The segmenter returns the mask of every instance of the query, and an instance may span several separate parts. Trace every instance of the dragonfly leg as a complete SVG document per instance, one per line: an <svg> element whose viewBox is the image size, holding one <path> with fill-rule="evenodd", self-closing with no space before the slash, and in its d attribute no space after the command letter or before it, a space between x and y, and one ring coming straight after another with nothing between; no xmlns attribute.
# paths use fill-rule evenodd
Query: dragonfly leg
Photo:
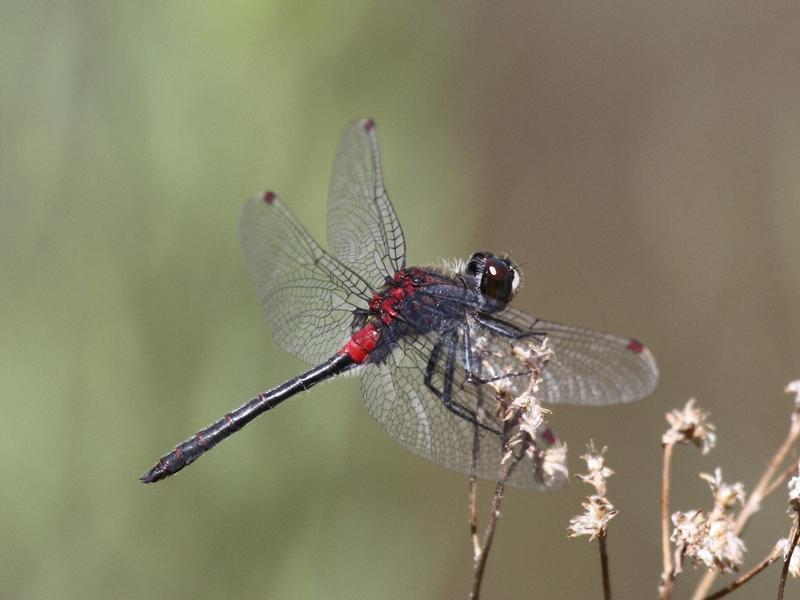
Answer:
<svg viewBox="0 0 800 600"><path fill-rule="evenodd" d="M479 368L475 360L469 326L465 325L462 329L463 341L464 346L465 366L468 375L467 382L475 384L482 384L487 382L481 378L477 368Z"/></svg>
<svg viewBox="0 0 800 600"><path fill-rule="evenodd" d="M426 367L424 381L425 386L440 399L448 410L457 416L477 426L499 435L499 431L479 421L475 411L455 401L453 395L453 375L455 371L455 364L457 353L457 332L453 332L448 337L448 348L444 373L444 380L442 389L437 388L433 381L433 377L443 349L443 339L438 340L431 353Z"/></svg>
<svg viewBox="0 0 800 600"><path fill-rule="evenodd" d="M543 344L548 332L533 330L523 330L516 326L503 320L486 313L477 313L474 317L477 322L491 331L505 337L516 339L521 339L533 337L537 343Z"/></svg>

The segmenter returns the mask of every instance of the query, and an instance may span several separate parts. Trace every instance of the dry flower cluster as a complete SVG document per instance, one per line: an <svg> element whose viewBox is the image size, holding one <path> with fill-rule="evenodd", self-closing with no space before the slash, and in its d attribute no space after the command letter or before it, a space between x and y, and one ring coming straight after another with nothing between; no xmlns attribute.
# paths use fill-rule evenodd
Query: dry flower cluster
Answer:
<svg viewBox="0 0 800 600"><path fill-rule="evenodd" d="M665 415L670 427L662 437L662 445L665 447L677 444L693 444L701 449L705 456L716 444L715 426L709 422L707 413L694 407L696 401L693 397L686 404L683 409L674 409Z"/></svg>
<svg viewBox="0 0 800 600"><path fill-rule="evenodd" d="M592 441L587 447L587 453L581 456L587 466L587 473L575 475L579 479L595 488L595 494L586 497L582 505L585 512L571 519L567 529L569 537L577 537L583 535L589 535L589 541L593 541L599 537L607 535L607 528L609 521L619 513L606 497L607 487L606 479L615 473L605 465L604 453L608 450L604 447L599 453L595 448Z"/></svg>
<svg viewBox="0 0 800 600"><path fill-rule="evenodd" d="M671 518L674 528L671 539L676 547L674 565L675 576L680 573L684 556L690 557L696 565L701 564L708 568L714 568L722 572L736 570L742 562L745 546L741 539L736 535L733 511L737 502L743 506L745 493L741 483L730 485L723 482L721 476L721 469L717 468L714 475L701 474L701 478L705 479L710 484L714 499L714 508L707 514L701 510L694 510L684 513L679 511L673 514Z"/></svg>
<svg viewBox="0 0 800 600"><path fill-rule="evenodd" d="M509 361L505 362L506 355L483 352L487 358L482 364L483 371L488 375L488 387L493 390L495 413L503 424L504 450L487 525L482 541L477 534L477 505L476 478L473 474L470 479L470 528L473 547L473 583L470 598L475 600L479 598L486 563L498 521L505 485L512 472L524 459L544 488L558 488L567 477L566 456L566 446L560 443L551 435L552 443L539 443L548 437L545 417L550 413L537 402L536 393L544 366L553 354L545 339L540 341L534 337L518 339L512 344ZM515 377L520 365L525 366L526 378ZM480 347L483 342L479 339L476 344ZM520 386L520 379L526 382ZM478 458L475 452L473 462Z"/></svg>
<svg viewBox="0 0 800 600"><path fill-rule="evenodd" d="M788 575L800 577L800 470L797 460L785 465L800 436L800 379L789 384L785 391L796 395L790 418L789 431L748 498L742 483L725 483L721 468L715 468L713 474L701 473L699 477L709 484L713 501L710 509L697 508L670 513L670 475L673 452L678 445L693 445L707 455L716 445L717 433L706 412L697 407L695 399L690 399L683 408L670 411L666 416L669 428L662 436L663 457L661 512L662 528L663 572L657 589L660 600L671 600L676 580L682 572L687 557L695 567L706 569L706 573L691 596L692 600L714 600L732 593L775 562L782 562L783 567L778 586L777 599L782 600ZM478 597L483 570L498 516L504 485L511 471L523 457L531 458L545 483L549 481L555 485L566 477L566 446L562 444L547 446L538 443L546 429L545 418L547 411L539 406L535 394L541 368L550 356L548 348L529 345L518 348L534 375L525 391L496 388L498 414L514 434L507 437L506 451L500 471L488 527L482 545L478 543L476 532L475 479L471 481L472 525L476 567L472 598ZM591 442L582 458L586 465L586 472L575 477L594 488L594 493L586 497L582 504L583 512L570 520L567 530L568 537L588 536L589 541L598 541L604 598L611 599L609 559L606 543L610 522L619 512L607 498L608 478L614 473L606 464L604 446L599 452ZM789 535L777 542L768 554L745 573L713 593L708 593L718 574L738 571L743 564L746 548L740 536L745 525L760 508L764 498L788 482L788 510L792 523Z"/></svg>
<svg viewBox="0 0 800 600"><path fill-rule="evenodd" d="M669 506L671 461L674 448L680 444L692 444L706 454L715 446L717 440L716 429L709 420L706 412L697 407L693 398L681 409L676 409L665 415L670 427L662 437L664 464L662 479L662 521L664 569L659 586L659 597L663 600L671 599L676 578L682 573L685 558L689 558L695 566L708 569L692 596L693 600L714 600L733 592L775 562L782 561L783 565L777 596L779 600L783 598L787 575L800 576L800 552L796 548L800 539L800 465L794 460L783 471L779 471L800 436L800 380L787 385L786 391L796 395L794 408L791 412L789 434L776 453L747 501L743 483L726 483L718 466L713 474L701 473L700 477L708 483L713 497L711 510L695 509L670 513ZM708 594L717 574L735 571L742 565L746 548L740 536L743 528L753 514L758 511L764 498L788 481L789 510L793 525L788 537L778 541L766 557L744 574L716 592ZM591 445L583 457L589 472L578 477L595 488L595 494L586 498L583 504L584 512L570 521L567 534L571 537L586 535L600 543L604 598L611 599L606 542L608 523L617 513L606 497L607 479L614 472L605 465L605 448L599 452Z"/></svg>

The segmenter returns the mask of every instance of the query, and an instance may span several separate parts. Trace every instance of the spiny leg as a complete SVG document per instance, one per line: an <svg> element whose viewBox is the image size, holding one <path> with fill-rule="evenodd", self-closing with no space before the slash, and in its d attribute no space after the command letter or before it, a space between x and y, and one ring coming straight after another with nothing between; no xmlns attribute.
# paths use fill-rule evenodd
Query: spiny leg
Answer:
<svg viewBox="0 0 800 600"><path fill-rule="evenodd" d="M495 434L500 434L497 430L478 421L475 411L457 402L453 396L453 379L455 371L457 354L458 334L456 330L447 334L447 350L446 361L443 375L444 379L442 389L438 389L432 380L443 349L445 339L441 338L437 341L430 355L425 371L424 384L436 397L440 399L449 411L474 425L479 426Z"/></svg>
<svg viewBox="0 0 800 600"><path fill-rule="evenodd" d="M533 330L523 330L516 326L508 322L486 313L479 313L474 315L475 320L483 326L493 332L508 338L517 339L522 339L530 337L536 338L537 343L543 344L548 332Z"/></svg>

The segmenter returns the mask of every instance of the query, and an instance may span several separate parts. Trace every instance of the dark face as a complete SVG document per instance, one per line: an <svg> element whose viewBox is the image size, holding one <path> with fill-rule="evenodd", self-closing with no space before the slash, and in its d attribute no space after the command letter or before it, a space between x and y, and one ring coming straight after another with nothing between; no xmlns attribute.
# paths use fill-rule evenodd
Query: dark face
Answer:
<svg viewBox="0 0 800 600"><path fill-rule="evenodd" d="M516 292L521 278L516 267L509 259L498 257L488 252L476 252L470 258L464 270L464 276L470 280L473 285L485 295L504 302L508 302Z"/></svg>

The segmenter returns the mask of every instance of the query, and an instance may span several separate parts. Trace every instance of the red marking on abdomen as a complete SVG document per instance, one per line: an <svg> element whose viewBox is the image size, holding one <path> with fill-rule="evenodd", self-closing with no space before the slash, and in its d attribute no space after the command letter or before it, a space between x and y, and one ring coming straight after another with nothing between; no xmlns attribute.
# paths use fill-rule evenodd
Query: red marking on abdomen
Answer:
<svg viewBox="0 0 800 600"><path fill-rule="evenodd" d="M642 353L645 349L645 345L641 342L635 339L631 339L626 347L630 350L636 353Z"/></svg>
<svg viewBox="0 0 800 600"><path fill-rule="evenodd" d="M276 197L276 194L270 191L268 191L263 194L262 200L267 204L272 205Z"/></svg>
<svg viewBox="0 0 800 600"><path fill-rule="evenodd" d="M368 131L372 131L375 127L375 123L373 119L371 118L367 118L364 122L364 128Z"/></svg>
<svg viewBox="0 0 800 600"><path fill-rule="evenodd" d="M353 334L350 339L339 352L339 354L347 354L355 363L359 364L364 361L377 344L380 338L380 333L371 322Z"/></svg>

